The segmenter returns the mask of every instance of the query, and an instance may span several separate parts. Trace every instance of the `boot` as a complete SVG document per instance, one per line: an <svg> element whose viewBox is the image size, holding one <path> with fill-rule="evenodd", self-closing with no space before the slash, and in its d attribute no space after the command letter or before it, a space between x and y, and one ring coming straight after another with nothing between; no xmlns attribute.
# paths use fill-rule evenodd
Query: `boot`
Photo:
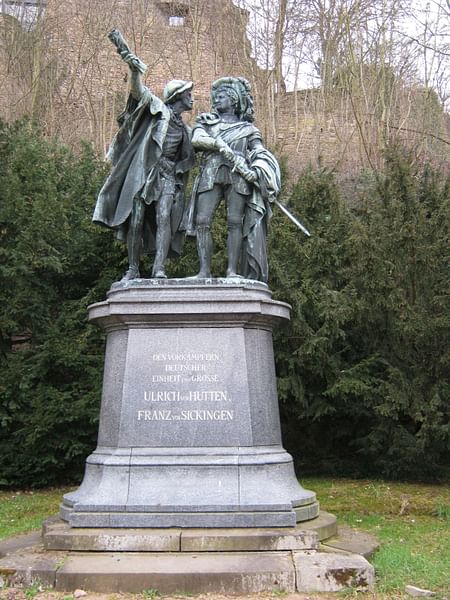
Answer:
<svg viewBox="0 0 450 600"><path fill-rule="evenodd" d="M137 266L130 266L122 277L121 282L123 282L131 280L138 278L140 278L140 274L139 270Z"/></svg>

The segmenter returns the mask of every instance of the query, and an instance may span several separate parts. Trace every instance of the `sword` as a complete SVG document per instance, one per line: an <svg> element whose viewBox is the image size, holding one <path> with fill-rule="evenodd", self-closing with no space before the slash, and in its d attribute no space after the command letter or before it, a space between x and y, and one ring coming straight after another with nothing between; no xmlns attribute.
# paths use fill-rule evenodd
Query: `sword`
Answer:
<svg viewBox="0 0 450 600"><path fill-rule="evenodd" d="M275 203L290 220L303 232L306 236L311 237L311 234L305 226L294 216L293 216L287 208L277 200L275 200Z"/></svg>
<svg viewBox="0 0 450 600"><path fill-rule="evenodd" d="M286 207L277 200L275 200L275 203L290 220L307 236L311 238L311 234L305 226L293 215L290 212ZM232 171L236 171L241 174L245 178L246 173L249 169L244 160L237 156L232 157L227 159L232 163L233 167ZM255 181L254 185L256 185L259 187Z"/></svg>

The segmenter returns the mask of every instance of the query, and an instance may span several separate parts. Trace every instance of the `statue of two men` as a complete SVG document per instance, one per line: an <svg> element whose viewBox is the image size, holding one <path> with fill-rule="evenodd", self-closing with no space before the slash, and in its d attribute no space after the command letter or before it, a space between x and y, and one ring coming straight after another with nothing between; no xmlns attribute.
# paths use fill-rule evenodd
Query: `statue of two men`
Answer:
<svg viewBox="0 0 450 600"><path fill-rule="evenodd" d="M226 277L242 277L264 281L268 278L266 243L267 223L271 215L271 205L280 191L280 171L276 159L263 145L260 132L253 124L253 101L249 84L244 78L224 77L214 82L211 89L212 111L198 115L192 134L181 119L181 113L192 110L192 81L171 80L164 89L162 102L141 82L142 64L121 39L116 43L119 52L131 70L131 90L125 111L119 118L120 127L109 152L112 169L98 197L93 220L116 230L118 237L127 243L129 262L123 281L140 278L139 259L142 252L155 253L151 278L165 278L165 261L168 256L181 253L183 234L196 235L200 269L197 278L211 278L212 237L210 229L215 210L223 198L226 204L228 237L227 242L228 265ZM186 206L184 197L188 172L194 166L194 150L202 153L202 162L190 202Z"/></svg>

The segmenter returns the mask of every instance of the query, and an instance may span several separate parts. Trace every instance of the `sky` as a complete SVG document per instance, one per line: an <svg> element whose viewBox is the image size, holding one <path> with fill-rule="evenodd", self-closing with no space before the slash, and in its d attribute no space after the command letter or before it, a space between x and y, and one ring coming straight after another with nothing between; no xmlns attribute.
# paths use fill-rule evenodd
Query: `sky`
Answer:
<svg viewBox="0 0 450 600"><path fill-rule="evenodd" d="M370 41L384 39L386 61L409 82L432 87L437 93L443 105L450 109L450 0L404 0L403 8L400 0L378 0L378 9L373 11L372 18L365 20L365 31L353 29L353 40L365 38L366 57L370 54ZM365 0L287 0L290 17L288 28L291 38L285 49L283 60L283 72L288 90L316 87L320 85L318 66L320 55L318 40L317 6L323 6L325 16L330 15L332 5L344 7L348 12ZM273 39L280 0L232 0L236 4L249 10L249 18L247 32L253 48L254 56L262 68L273 67ZM308 20L308 10L312 14Z"/></svg>

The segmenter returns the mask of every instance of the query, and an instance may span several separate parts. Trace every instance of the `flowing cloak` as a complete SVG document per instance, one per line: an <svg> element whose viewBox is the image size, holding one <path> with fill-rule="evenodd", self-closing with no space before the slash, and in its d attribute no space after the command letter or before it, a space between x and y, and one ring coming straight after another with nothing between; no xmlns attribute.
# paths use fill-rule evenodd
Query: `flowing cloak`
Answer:
<svg viewBox="0 0 450 600"><path fill-rule="evenodd" d="M261 135L259 131L255 126L248 122L238 122L226 129L212 132L210 127L217 124L221 121L215 113L205 113L197 116L197 124L194 129L198 127L203 128L207 134L215 139L220 138L225 142L235 151L238 146L239 153L247 154L248 140L252 139L261 139ZM217 152L204 151L204 161L200 168L200 172L195 181L190 201L186 208L180 228L185 231L187 235L196 236L195 226L197 198L202 186L210 190L213 186L213 180L209 181L209 185L204 185L207 179L213 178L221 164L226 164L226 160ZM239 193L249 193L251 188L238 172L232 172L231 175L232 184ZM219 160L215 160L218 156Z"/></svg>
<svg viewBox="0 0 450 600"><path fill-rule="evenodd" d="M120 128L113 141L107 156L113 167L98 196L93 218L94 222L116 230L118 239L126 241L128 218L131 213L135 196L141 197L147 205L158 200L161 192L161 183L159 175L159 163L170 120L171 111L160 99L145 88L139 100L130 95L125 109L118 119ZM182 142L179 150L175 168L176 190L171 216L172 237L171 244L171 254L181 252L182 234L178 231L184 208L184 194L188 171L194 165L194 155L188 129L184 125ZM143 246L147 251L154 252L155 246L156 228L155 215L145 219L143 238Z"/></svg>
<svg viewBox="0 0 450 600"><path fill-rule="evenodd" d="M279 165L273 154L264 148L260 147L250 152L248 159L250 164L250 168L258 172L258 185L254 186L252 195L245 208L243 227L243 238L240 273L247 278L267 282L268 278L268 267L266 242L267 226L272 214L271 204L279 194L281 186L281 179Z"/></svg>

